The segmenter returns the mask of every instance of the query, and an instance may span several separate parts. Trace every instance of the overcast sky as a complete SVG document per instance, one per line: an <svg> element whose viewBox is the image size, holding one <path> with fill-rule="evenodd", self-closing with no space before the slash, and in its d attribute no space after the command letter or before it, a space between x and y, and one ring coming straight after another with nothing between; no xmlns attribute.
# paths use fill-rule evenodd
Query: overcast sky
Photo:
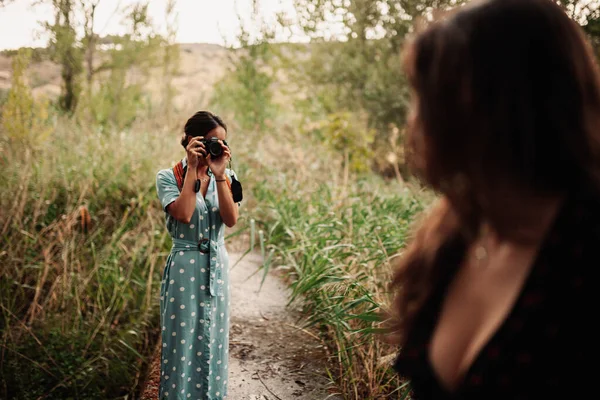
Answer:
<svg viewBox="0 0 600 400"><path fill-rule="evenodd" d="M177 8L179 25L177 41L181 43L206 43L229 44L233 43L239 30L238 13L244 18L250 18L252 7L252 0L177 0ZM11 49L26 46L44 46L47 42L47 37L43 36L40 21L48 21L52 19L52 10L47 4L33 6L35 0L15 0L10 4L0 8L0 49ZM137 1L133 0L100 0L96 13L96 32L102 35L110 33L119 33L121 27L122 15L114 10ZM281 12L293 16L293 0L260 0L260 16L268 21L273 19L276 13ZM164 27L166 0L151 0L149 12L156 24ZM302 40L300 36L295 35L291 40ZM281 39L290 40L287 36L282 35Z"/></svg>

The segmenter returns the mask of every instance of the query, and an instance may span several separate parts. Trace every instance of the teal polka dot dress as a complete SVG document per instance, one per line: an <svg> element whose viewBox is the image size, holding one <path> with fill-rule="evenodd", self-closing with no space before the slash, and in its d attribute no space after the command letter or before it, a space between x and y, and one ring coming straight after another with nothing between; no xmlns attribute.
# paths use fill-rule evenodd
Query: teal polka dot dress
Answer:
<svg viewBox="0 0 600 400"><path fill-rule="evenodd" d="M165 212L166 226L172 238L173 245L164 268L160 294L160 316L162 333L161 376L159 400L216 400L227 399L229 335L229 258L224 242L224 225L220 217L216 182L212 174L205 198L197 192L196 208L189 224L181 223ZM179 196L179 191L173 171L169 168L157 172L156 187L163 210ZM228 176L237 178L233 170L226 170Z"/></svg>

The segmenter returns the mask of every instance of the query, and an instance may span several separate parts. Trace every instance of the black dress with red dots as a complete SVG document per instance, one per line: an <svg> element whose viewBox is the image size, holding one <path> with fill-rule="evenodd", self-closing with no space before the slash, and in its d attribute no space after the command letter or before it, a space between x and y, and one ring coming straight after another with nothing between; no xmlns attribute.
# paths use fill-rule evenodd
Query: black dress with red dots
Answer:
<svg viewBox="0 0 600 400"><path fill-rule="evenodd" d="M440 382L429 360L428 349L446 291L460 263L462 255L450 246L440 254L440 259L449 264L447 275L442 277L418 315L403 347L394 364L394 369L409 380L412 390L412 398L416 400L441 399L600 399L600 377L596 373L598 369L598 335L595 327L598 316L597 304L600 291L600 282L592 272L600 268L600 196L581 189L565 200L542 245L522 290L506 318L482 349L466 373L457 389L450 392Z"/></svg>

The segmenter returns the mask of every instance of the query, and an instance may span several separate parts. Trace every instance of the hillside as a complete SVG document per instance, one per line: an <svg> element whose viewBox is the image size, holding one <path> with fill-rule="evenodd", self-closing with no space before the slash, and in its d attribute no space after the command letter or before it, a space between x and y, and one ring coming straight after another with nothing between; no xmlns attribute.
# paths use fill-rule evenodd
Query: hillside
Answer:
<svg viewBox="0 0 600 400"><path fill-rule="evenodd" d="M172 81L177 91L176 105L185 107L190 101L194 102L209 98L215 84L226 72L228 63L228 49L218 45L192 43L194 44L180 44L181 57L180 66L180 74ZM32 88L34 95L53 98L59 95L61 82L60 66L53 62L46 60L45 61L32 63L28 72L29 84ZM0 91L9 90L12 74L11 57L0 53ZM156 93L161 88L160 75L161 71L158 67L154 72L148 88L150 93Z"/></svg>

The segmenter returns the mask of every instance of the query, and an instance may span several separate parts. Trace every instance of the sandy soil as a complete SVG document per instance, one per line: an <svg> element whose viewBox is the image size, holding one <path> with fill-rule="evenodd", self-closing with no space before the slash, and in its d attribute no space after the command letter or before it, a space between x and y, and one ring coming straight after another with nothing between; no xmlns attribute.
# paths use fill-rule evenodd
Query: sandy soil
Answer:
<svg viewBox="0 0 600 400"><path fill-rule="evenodd" d="M321 343L309 332L303 330L296 326L297 310L286 308L288 290L275 274L268 274L261 289L262 271L256 272L261 263L260 257L254 254L249 254L236 264L240 258L239 254L231 253L231 287L232 293L231 308L232 322L230 334L229 389L228 399L237 400L307 400L342 399L335 395L335 389L330 386L325 376L325 352ZM156 400L159 377L159 365L155 357L144 393L141 398L145 400Z"/></svg>

